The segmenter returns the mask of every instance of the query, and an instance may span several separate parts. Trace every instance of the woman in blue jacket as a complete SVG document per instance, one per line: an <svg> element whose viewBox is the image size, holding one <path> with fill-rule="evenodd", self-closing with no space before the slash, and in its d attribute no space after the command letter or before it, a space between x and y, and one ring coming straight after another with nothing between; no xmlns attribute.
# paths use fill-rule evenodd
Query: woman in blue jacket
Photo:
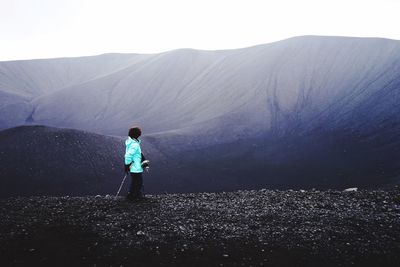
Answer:
<svg viewBox="0 0 400 267"><path fill-rule="evenodd" d="M127 197L130 200L137 200L143 197L142 194L141 189L143 185L143 181L142 174L143 170L142 163L143 159L140 145L141 141L138 139L141 135L141 130L138 126L133 128L129 129L128 138L125 142L126 147L125 158L125 172L130 174L131 178L131 182L129 190Z"/></svg>

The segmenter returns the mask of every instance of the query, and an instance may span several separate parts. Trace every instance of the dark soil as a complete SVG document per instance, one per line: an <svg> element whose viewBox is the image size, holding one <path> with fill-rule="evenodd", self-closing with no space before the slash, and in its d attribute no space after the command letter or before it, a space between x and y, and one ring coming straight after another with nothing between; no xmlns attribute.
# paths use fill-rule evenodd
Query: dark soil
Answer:
<svg viewBox="0 0 400 267"><path fill-rule="evenodd" d="M128 202L122 197L99 196L95 197L51 197L13 198L0 200L0 266L231 266L400 266L400 189L388 191L366 191L350 192L328 191L274 191L268 190L189 194L151 195L141 202Z"/></svg>

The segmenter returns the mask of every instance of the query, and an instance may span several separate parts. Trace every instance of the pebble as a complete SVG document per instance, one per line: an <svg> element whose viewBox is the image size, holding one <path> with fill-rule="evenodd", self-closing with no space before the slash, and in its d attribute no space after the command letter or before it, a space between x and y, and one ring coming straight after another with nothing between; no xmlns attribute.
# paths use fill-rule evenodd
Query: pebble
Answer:
<svg viewBox="0 0 400 267"><path fill-rule="evenodd" d="M41 197L6 199L0 201L0 246L7 248L10 235L15 240L29 240L35 247L13 247L17 251L42 251L40 238L32 239L48 234L47 238L54 238L63 234L73 237L74 231L80 230L78 239L89 234L95 235L84 249L91 246L90 253L99 253L92 257L87 257L86 261L92 261L85 265L101 264L106 256L99 251L107 251L107 255L117 255L117 251L130 251L133 255L137 249L152 249L153 259L169 254L170 260L174 252L178 261L185 255L208 257L218 255L243 266L258 265L268 254L268 261L273 262L280 252L274 248L299 250L304 252L306 257L314 257L314 252L330 251L320 256L335 261L335 266L348 265L351 260L361 259L367 255L380 256L397 255L400 238L400 191L371 191L361 190L354 194L336 190L320 191L315 189L295 191L261 190L213 193L156 195L143 202L131 203L118 198L97 196L85 197ZM127 265L118 258L113 266L120 264ZM252 251L251 255L241 254L245 250ZM60 242L71 242L63 237ZM48 229L55 229L56 233L50 233Z"/></svg>

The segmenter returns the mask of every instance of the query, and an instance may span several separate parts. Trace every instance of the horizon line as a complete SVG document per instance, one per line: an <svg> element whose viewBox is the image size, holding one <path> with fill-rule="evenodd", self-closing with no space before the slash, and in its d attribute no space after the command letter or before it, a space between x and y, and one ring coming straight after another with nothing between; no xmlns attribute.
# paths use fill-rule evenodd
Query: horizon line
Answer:
<svg viewBox="0 0 400 267"><path fill-rule="evenodd" d="M390 38L386 37L362 36L356 36L334 35L315 35L309 34L311 35L297 35L285 38L270 42L251 45L242 47L221 49L205 49L189 47L184 47L165 50L159 52L149 53L127 52L108 52L96 54L88 55L66 56L42 57L38 57L18 59L8 59L4 60L0 59L0 63L5 62L27 61L40 60L65 59L92 57L107 55L117 54L122 55L153 55L167 53L174 51L183 50L190 50L211 52L237 50L250 48L259 46L272 44L284 41L291 39L308 37L306 38L316 38L320 37L325 38L338 38L371 39L380 39L392 41L400 41L399 39Z"/></svg>

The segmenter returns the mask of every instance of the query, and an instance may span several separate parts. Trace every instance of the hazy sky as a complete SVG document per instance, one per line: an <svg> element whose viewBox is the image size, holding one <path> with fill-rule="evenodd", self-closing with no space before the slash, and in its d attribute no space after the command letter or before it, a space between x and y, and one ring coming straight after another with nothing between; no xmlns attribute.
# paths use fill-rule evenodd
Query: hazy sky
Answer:
<svg viewBox="0 0 400 267"><path fill-rule="evenodd" d="M331 35L392 38L400 40L400 0L266 0L262 1L252 0L200 0L196 1L186 0L76 0L0 0L0 60L24 59L90 55L113 52L130 53L155 53L178 48L219 49L238 48L271 42L299 35Z"/></svg>

